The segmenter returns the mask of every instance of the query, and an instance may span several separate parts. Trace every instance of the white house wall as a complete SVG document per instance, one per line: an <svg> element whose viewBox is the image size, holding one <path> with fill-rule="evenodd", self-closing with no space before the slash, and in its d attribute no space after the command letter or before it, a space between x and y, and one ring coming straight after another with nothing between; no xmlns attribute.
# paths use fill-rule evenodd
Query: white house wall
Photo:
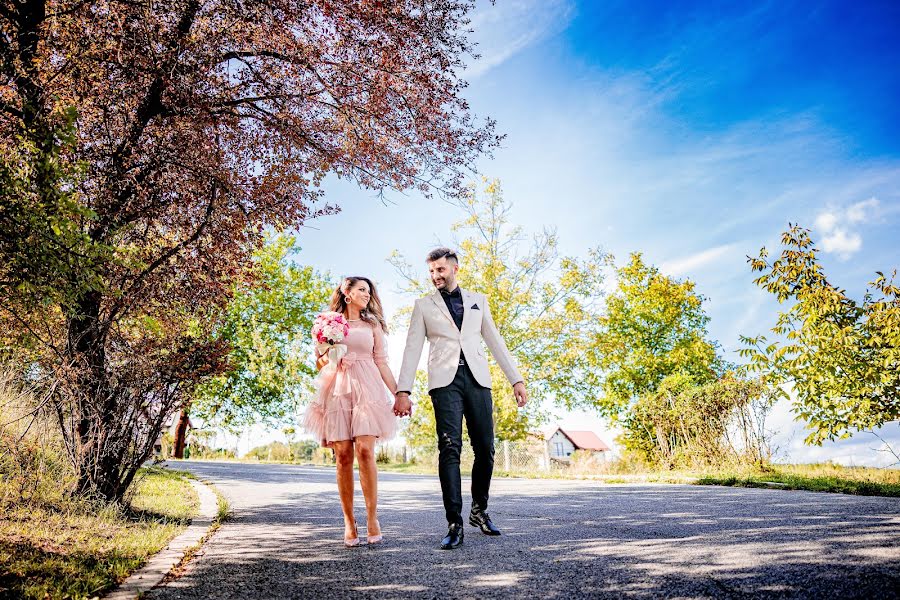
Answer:
<svg viewBox="0 0 900 600"><path fill-rule="evenodd" d="M568 459L575 450L574 446L568 438L558 431L551 436L552 437L548 440L550 456L556 458Z"/></svg>

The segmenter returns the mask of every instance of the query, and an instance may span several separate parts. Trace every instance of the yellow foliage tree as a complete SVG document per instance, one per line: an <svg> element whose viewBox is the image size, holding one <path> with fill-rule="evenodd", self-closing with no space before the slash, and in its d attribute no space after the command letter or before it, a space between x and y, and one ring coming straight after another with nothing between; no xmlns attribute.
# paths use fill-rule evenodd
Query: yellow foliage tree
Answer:
<svg viewBox="0 0 900 600"><path fill-rule="evenodd" d="M518 362L532 399L524 409L517 408L511 389L495 361L490 360L493 388L495 429L498 439L520 440L543 420L551 403L574 404L585 396L595 398L601 390L582 360L597 331L596 314L603 301L603 265L607 255L599 250L591 250L585 259L558 256L558 235L551 227L531 236L509 222L511 206L504 198L499 180L483 180L482 192L473 184L458 204L465 217L451 226L453 241L461 258L460 287L486 294L497 327ZM423 265L412 265L396 252L388 259L406 283L406 292L419 296L434 292ZM433 413L429 402L420 402L407 429L407 438L414 445L425 446L435 440ZM418 389L424 393L424 379Z"/></svg>

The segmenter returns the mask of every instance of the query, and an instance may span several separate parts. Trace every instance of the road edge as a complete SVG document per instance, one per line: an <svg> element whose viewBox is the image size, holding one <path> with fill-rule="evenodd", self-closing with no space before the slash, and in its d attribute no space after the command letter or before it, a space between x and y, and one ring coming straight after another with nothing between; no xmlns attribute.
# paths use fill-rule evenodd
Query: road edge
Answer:
<svg viewBox="0 0 900 600"><path fill-rule="evenodd" d="M185 531L171 541L163 550L152 556L144 566L132 574L108 594L104 596L104 600L134 600L160 584L174 568L181 564L187 555L193 552L216 527L218 512L218 498L211 485L193 478L189 480L197 493L200 503L198 513Z"/></svg>

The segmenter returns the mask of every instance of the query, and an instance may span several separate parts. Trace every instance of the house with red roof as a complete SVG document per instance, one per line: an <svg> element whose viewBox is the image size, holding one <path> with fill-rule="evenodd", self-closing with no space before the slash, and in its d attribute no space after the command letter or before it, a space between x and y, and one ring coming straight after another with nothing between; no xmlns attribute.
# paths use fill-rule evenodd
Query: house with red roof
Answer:
<svg viewBox="0 0 900 600"><path fill-rule="evenodd" d="M568 462L575 451L580 450L591 452L597 460L605 460L605 453L612 449L592 431L585 431L565 430L558 428L547 440L550 459Z"/></svg>

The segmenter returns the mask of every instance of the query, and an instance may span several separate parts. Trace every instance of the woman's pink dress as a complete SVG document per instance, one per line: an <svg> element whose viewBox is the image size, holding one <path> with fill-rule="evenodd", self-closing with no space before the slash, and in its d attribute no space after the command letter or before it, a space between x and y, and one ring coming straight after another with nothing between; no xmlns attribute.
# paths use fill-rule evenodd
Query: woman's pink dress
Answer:
<svg viewBox="0 0 900 600"><path fill-rule="evenodd" d="M343 343L347 346L347 352L333 375L320 374L316 384L318 394L305 413L304 428L319 439L323 446L331 447L333 442L354 439L359 436L368 435L376 436L381 441L391 438L396 433L397 419L393 413L393 402L379 372L379 367L387 368L387 355L383 329L361 320L350 322L350 330Z"/></svg>

